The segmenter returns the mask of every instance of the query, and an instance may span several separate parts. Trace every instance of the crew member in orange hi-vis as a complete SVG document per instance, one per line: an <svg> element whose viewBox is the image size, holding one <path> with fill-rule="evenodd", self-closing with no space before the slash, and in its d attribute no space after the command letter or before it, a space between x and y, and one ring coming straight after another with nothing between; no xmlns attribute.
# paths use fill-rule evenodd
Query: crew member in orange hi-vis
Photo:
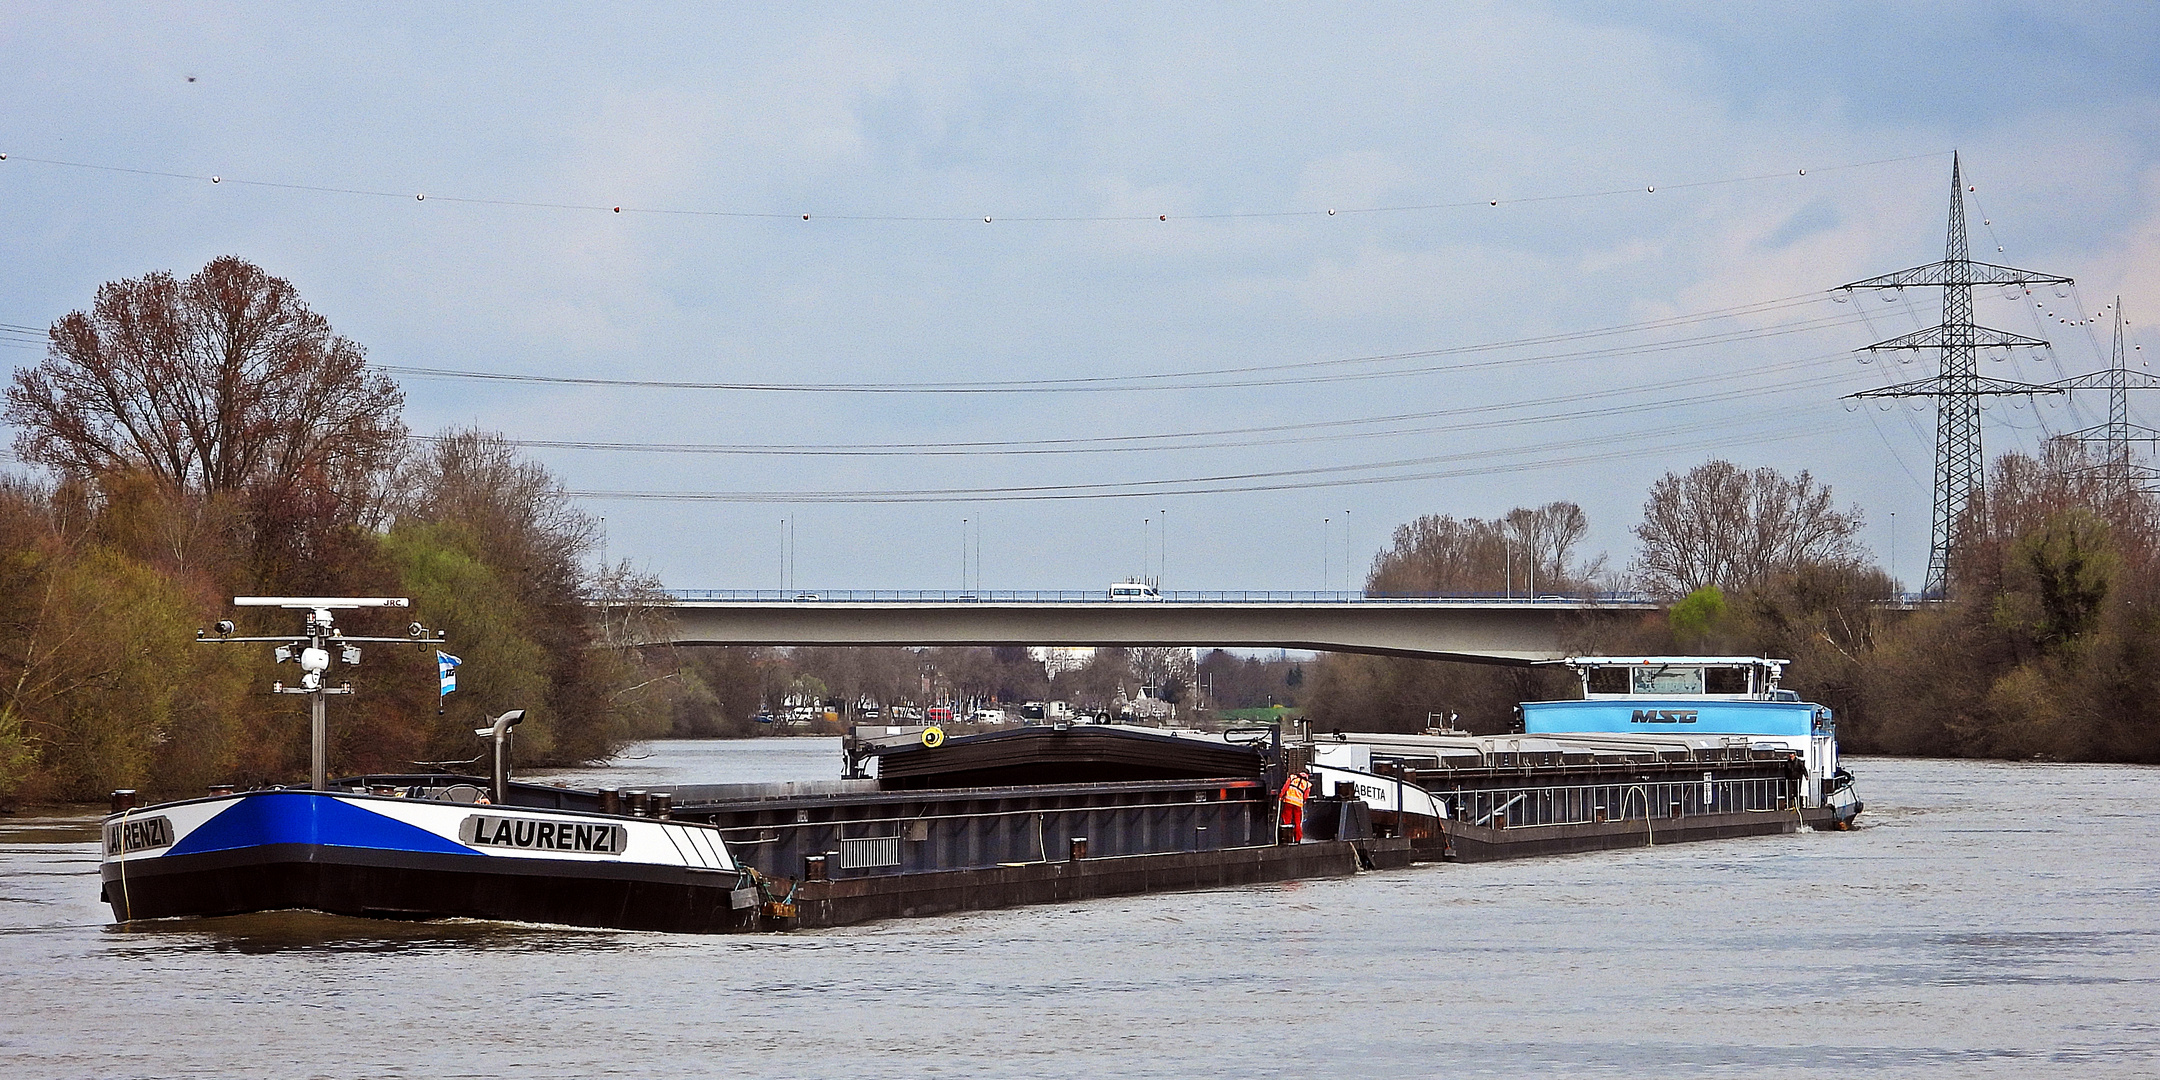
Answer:
<svg viewBox="0 0 2160 1080"><path fill-rule="evenodd" d="M1291 828L1293 842L1302 842L1302 822L1304 806L1312 785L1310 779L1303 773L1291 775L1285 783L1281 793L1281 824Z"/></svg>

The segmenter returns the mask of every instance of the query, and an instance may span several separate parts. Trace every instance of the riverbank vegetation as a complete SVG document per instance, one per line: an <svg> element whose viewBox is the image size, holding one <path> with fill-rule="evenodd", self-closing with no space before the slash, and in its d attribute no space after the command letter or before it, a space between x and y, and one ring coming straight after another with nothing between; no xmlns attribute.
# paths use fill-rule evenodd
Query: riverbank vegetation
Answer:
<svg viewBox="0 0 2160 1080"><path fill-rule="evenodd" d="M1022 648L640 649L638 621L657 617L658 583L589 562L600 533L549 473L496 434L463 429L416 437L404 427L402 392L279 278L229 256L184 279L159 272L102 286L90 308L55 322L46 359L14 374L3 404L18 458L39 475L0 477L0 802L99 798L116 786L185 795L212 783L282 781L304 771L308 738L293 701L264 692L276 674L265 646L197 644L191 631L232 615L249 635L293 632L293 612L229 609L233 595L410 596L413 612L352 612L348 632L394 637L410 615L451 632L445 649L463 658L458 693L438 701L431 648L374 645L331 710L333 769L357 772L472 759L484 717L522 707L518 759L527 765L599 760L637 737L738 735L778 730L755 717L801 702L848 717L863 703L1067 701L1106 714L1141 700L1192 710L1304 706L1319 729L1506 731L1516 701L1573 694L1565 671L1330 654L1314 663L1174 649L1104 649L1056 672ZM1482 519L1427 514L1399 526L1365 578L1372 594L1575 595L1640 588L1671 602L1630 625L1583 626L1576 651L1614 654L1743 653L1791 659L1787 685L1838 710L1845 745L1854 752L2160 762L2160 705L2148 686L2160 654L2160 511L2123 468L2058 440L2037 456L2003 456L1958 534L1949 601L1909 605L1857 539L1863 518L1811 477L1712 461L1652 485L1625 567L1580 550L1590 527L1582 508L1562 500Z"/></svg>
<svg viewBox="0 0 2160 1080"><path fill-rule="evenodd" d="M1713 461L1657 481L1634 530L1640 547L1626 572L1614 574L1593 562L1570 561L1567 535L1528 527L1530 519L1573 520L1566 504L1519 510L1492 521L1422 518L1400 528L1367 577L1373 592L1526 592L1525 562L1542 578L1537 594L1588 594L1619 587L1643 588L1670 604L1631 625L1581 629L1575 651L1627 655L1695 653L1760 655L1793 660L1784 685L1837 710L1843 746L1856 753L2160 763L2160 706L2150 688L2160 657L2160 516L2153 498L2074 442L2056 440L2037 455L2001 456L1957 537L1948 602L1909 603L1856 539L1863 519L1804 472L1792 477ZM1450 719L1487 734L1509 730L1515 701L1576 693L1565 672L1337 655L1319 661L1311 707L1315 726L1416 731Z"/></svg>
<svg viewBox="0 0 2160 1080"><path fill-rule="evenodd" d="M635 587L620 571L601 583L584 563L599 536L594 523L568 503L554 479L493 434L458 430L414 440L402 424L402 393L283 281L238 258L220 258L184 280L163 272L104 285L91 308L56 322L45 361L16 373L4 402L18 457L50 478L0 480L0 801L98 798L118 786L164 795L198 792L208 783L283 781L306 770L307 735L293 699L270 696L269 645L200 645L193 631L232 616L246 635L294 633L298 612L229 608L233 595L410 596L412 612L352 612L340 617L348 633L397 637L413 615L451 632L445 649L463 658L458 692L438 702L432 648L372 645L349 675L359 693L331 702L332 763L338 771L409 769L413 762L471 759L482 717L513 707L528 710L518 745L521 760L564 763L603 757L630 739L666 731L666 695L635 689L663 676L632 650L603 648L582 599L590 589Z"/></svg>

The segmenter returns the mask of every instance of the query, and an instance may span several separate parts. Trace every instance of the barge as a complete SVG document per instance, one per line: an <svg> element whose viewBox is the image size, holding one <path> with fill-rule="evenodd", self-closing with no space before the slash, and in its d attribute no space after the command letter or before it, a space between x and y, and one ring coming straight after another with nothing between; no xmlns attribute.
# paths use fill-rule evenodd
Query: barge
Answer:
<svg viewBox="0 0 2160 1080"><path fill-rule="evenodd" d="M848 780L802 784L687 786L671 791L582 790L510 780L511 742L523 712L509 711L477 731L494 766L487 777L443 773L328 776L325 697L353 691L330 680L333 663L357 664L361 642L437 644L444 636L414 622L406 639L350 637L335 621L343 610L406 607L403 598L236 598L236 604L304 612L299 635L240 637L229 620L197 638L207 643L264 642L302 674L272 691L309 697L313 736L309 784L253 790L214 789L207 797L140 807L122 790L104 823L100 895L120 921L298 909L404 920L459 917L680 932L780 929L1050 900L1349 873L1373 862L1353 844L1279 845L1275 824L1282 771L1279 731L1200 739L1135 729L1036 728L945 742L934 728L855 747ZM871 757L891 762L881 780L862 775Z"/></svg>
<svg viewBox="0 0 2160 1080"><path fill-rule="evenodd" d="M1366 803L1383 831L1428 830L1412 845L1417 858L1491 859L1816 829L1849 829L1863 808L1852 777L1839 762L1833 712L1778 686L1785 661L1757 657L1663 656L1655 657L1578 657L1563 661L1581 677L1583 698L1521 704L1515 733L1483 736L1433 730L1422 734L1336 733L1312 738L1312 762L1319 777L1341 768L1381 776L1393 784L1360 783L1346 791ZM1426 821L1400 811L1413 791L1434 802Z"/></svg>
<svg viewBox="0 0 2160 1080"><path fill-rule="evenodd" d="M474 918L679 932L791 929L1031 903L1345 874L1435 860L1481 860L1849 825L1861 806L1838 760L1831 713L1777 687L1783 662L1749 657L1576 658L1583 699L1522 704L1520 731L1505 735L1284 732L1279 724L1206 733L1060 722L947 738L938 727L858 727L843 743L843 778L799 783L677 786L667 791L569 788L510 779L511 740L523 713L507 712L479 731L493 768L486 777L444 773L327 776L322 697L352 690L327 683L331 650L355 664L358 641L335 626L335 611L403 601L244 597L240 602L305 610L304 633L290 638L235 638L223 622L214 641L271 641L304 672L293 693L312 695L315 749L309 786L234 791L140 808L122 791L103 827L102 898L120 921L296 908L384 919ZM413 623L411 641L442 640Z"/></svg>
<svg viewBox="0 0 2160 1080"><path fill-rule="evenodd" d="M445 636L414 622L403 639L350 636L336 622L342 611L408 607L405 598L239 597L235 605L303 612L300 634L265 637L236 636L231 620L196 635L205 644L271 643L276 661L298 665L296 684L273 683L272 693L306 696L311 706L310 784L254 790L213 789L210 796L137 809L131 791L114 792L113 812L103 823L100 895L120 921L300 908L336 914L412 919L466 917L659 930L738 930L755 924L765 890L755 873L737 863L714 827L619 812L569 791L509 783L510 741L524 713L513 709L478 731L494 764L491 776L328 777L326 698L353 693L350 683L331 683L333 664L356 665L366 643L438 645ZM443 654L447 694L454 663Z"/></svg>
<svg viewBox="0 0 2160 1080"><path fill-rule="evenodd" d="M119 921L299 909L362 917L408 919L459 917L647 930L696 932L752 928L763 897L756 877L737 863L711 826L487 799L480 778L438 775L422 777L357 777L334 781L330 790L267 789L123 810L105 819L101 895Z"/></svg>

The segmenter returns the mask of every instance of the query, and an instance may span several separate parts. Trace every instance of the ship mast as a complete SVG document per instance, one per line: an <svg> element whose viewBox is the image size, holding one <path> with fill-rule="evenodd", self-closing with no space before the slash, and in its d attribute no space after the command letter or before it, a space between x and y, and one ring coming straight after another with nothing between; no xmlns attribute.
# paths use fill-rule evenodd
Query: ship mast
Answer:
<svg viewBox="0 0 2160 1080"><path fill-rule="evenodd" d="M405 638L347 636L336 626L334 612L347 610L410 607L408 598L234 597L236 607L272 607L306 612L301 633L293 636L233 637L235 626L229 619L215 623L215 637L198 628L196 640L207 643L278 642L273 654L277 663L297 661L303 673L297 685L287 686L283 681L273 682L272 693L306 695L310 698L311 748L310 788L328 790L327 696L353 694L349 681L332 687L327 677L332 664L332 646L337 650L336 662L357 667L362 655L357 643L397 643L434 644L447 640L444 634L413 621Z"/></svg>

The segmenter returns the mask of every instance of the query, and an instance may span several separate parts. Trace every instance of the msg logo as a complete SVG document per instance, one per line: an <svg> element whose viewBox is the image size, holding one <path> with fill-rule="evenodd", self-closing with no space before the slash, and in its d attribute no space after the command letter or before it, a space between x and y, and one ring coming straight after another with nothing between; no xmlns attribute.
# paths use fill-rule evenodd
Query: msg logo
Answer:
<svg viewBox="0 0 2160 1080"><path fill-rule="evenodd" d="M1632 723L1641 724L1665 724L1669 723L1690 724L1697 722L1698 710L1639 710L1633 710Z"/></svg>

